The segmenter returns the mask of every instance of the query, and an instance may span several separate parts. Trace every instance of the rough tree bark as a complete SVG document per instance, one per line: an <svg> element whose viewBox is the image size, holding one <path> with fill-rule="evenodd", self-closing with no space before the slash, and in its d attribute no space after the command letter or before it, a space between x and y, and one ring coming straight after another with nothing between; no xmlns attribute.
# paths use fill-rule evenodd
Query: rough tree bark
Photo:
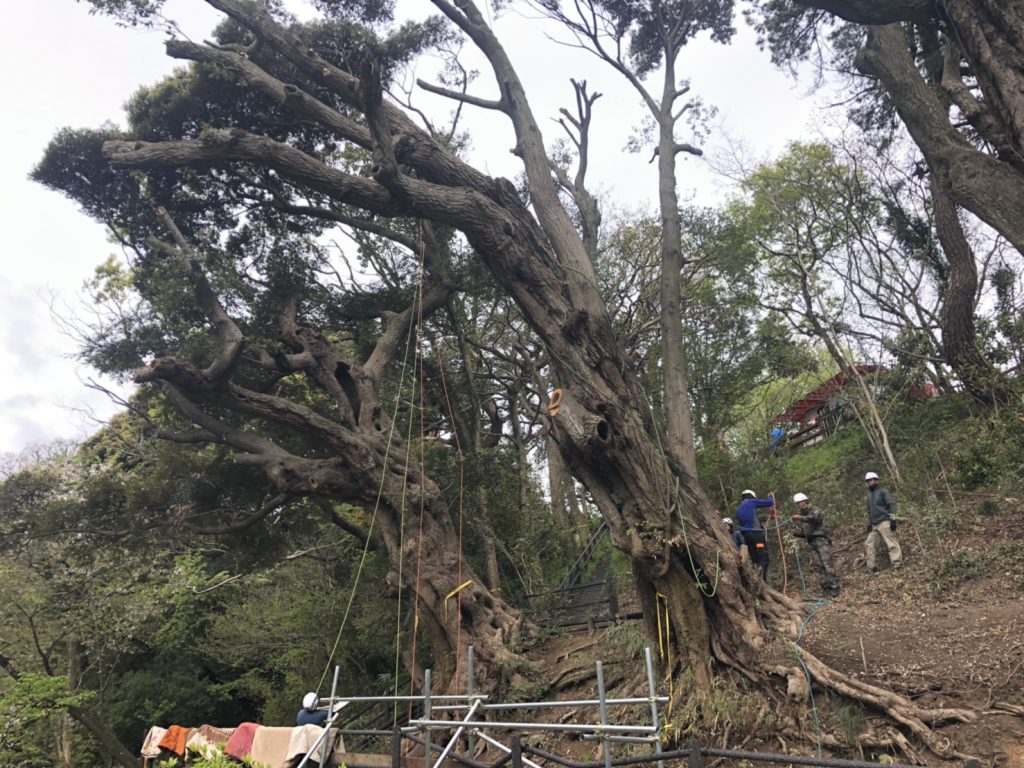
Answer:
<svg viewBox="0 0 1024 768"><path fill-rule="evenodd" d="M934 173L948 178L952 200L994 228L1024 254L1024 159L1024 11L1015 0L948 0L942 4L923 0L795 0L799 5L823 9L851 22L868 25L867 43L858 55L857 66L863 73L877 77L891 97L902 120ZM951 121L947 103L925 81L910 54L902 25L905 21L948 32L942 37L946 55L956 67L948 67L942 84L968 121L997 152L996 156L972 145ZM965 86L960 61L965 61L981 92L978 98Z"/></svg>
<svg viewBox="0 0 1024 768"><path fill-rule="evenodd" d="M1003 373L985 358L978 345L975 324L975 306L978 283L978 274L975 255L964 232L946 180L933 175L931 181L933 212L937 234L949 264L949 278L940 313L943 352L947 362L973 396L980 401L991 404L1010 402L1014 395L1012 386Z"/></svg>
<svg viewBox="0 0 1024 768"><path fill-rule="evenodd" d="M982 354L975 335L974 310L977 287L977 266L957 213L958 202L1001 232L1022 252L1024 185L1019 142L1024 132L1015 134L1012 123L1002 121L1006 111L1012 119L1012 109L999 107L1002 102L982 107L964 85L960 68L964 49L946 37L944 55L930 66L930 84L916 67L908 51L906 34L899 24L869 27L867 44L857 57L860 69L879 78L893 98L897 110L929 164L936 231L950 266L950 277L941 310L942 346L945 359L973 396L985 403L1006 402L1014 395L1008 381ZM949 121L950 103L958 105L979 131L1001 149L999 160L973 148ZM952 2L950 10L958 7L962 26L981 40L987 12L983 10L978 18L964 18L963 8ZM1003 65L990 56L974 57L975 66L995 70L991 77L1006 83ZM1018 28L1024 33L1024 16Z"/></svg>
<svg viewBox="0 0 1024 768"><path fill-rule="evenodd" d="M608 523L614 544L628 554L641 584L668 596L672 633L685 663L694 671L697 692L709 692L713 673L710 657L762 683L781 666L791 670L789 641L796 636L802 616L800 604L766 587L754 573L727 555L733 547L695 479L662 452L641 386L615 334L599 292L589 255L559 200L540 131L514 69L483 16L470 0L432 0L488 57L501 92L495 105L510 118L528 178L534 215L507 180L489 178L461 162L417 128L403 113L383 101L371 62L360 81L313 55L255 4L244 0L208 0L365 116L365 123L344 119L307 95L292 91L233 52L177 42L169 46L173 55L222 63L255 88L278 94L300 114L336 128L343 138L374 149L374 178L353 177L286 145L238 131L206 131L201 141L109 142L103 150L113 164L125 168L211 167L245 162L269 168L300 188L310 188L382 216L413 215L458 227L546 345L564 397L550 430L569 469L585 484ZM259 464L280 487L306 493L335 489L349 494L378 477L375 468L383 465L380 410L366 373L354 366L343 372L363 395L354 425L340 431L294 411L280 412L281 404L228 383L215 384L183 366L159 362L142 378L167 380L170 394L187 390L194 402L228 404L239 411L310 430L339 456L322 462L298 461L257 437L235 434L214 422L187 398L181 404L192 419ZM906 699L847 678L805 653L814 678L877 706L907 726L935 751L948 753L926 723L972 715L958 710L925 710ZM438 617L444 595L437 586L452 583L445 538L450 529L439 493L426 477L409 479L431 522L431 544L442 548L420 599L435 618L431 632L443 651L450 642ZM515 614L481 587L470 594L467 620L495 653L508 652L498 636L515 622ZM385 476L385 499L395 508L402 476L391 466ZM396 511L388 511L384 534L394 539L400 522Z"/></svg>

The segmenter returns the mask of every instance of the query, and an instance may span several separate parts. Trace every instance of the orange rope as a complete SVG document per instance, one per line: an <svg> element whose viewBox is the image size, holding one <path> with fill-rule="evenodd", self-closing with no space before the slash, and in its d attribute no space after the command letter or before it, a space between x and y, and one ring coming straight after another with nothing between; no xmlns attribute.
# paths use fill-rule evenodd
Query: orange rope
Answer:
<svg viewBox="0 0 1024 768"><path fill-rule="evenodd" d="M434 338L434 347L438 362L443 392L445 397L450 421L457 449L459 464L458 528L458 555L457 578L456 583L460 585L464 583L462 570L463 564L464 475L464 457L454 415L453 408L447 387L443 360L440 346ZM462 592L461 587L456 595L457 603L457 629L455 671L454 678L457 690L460 682L461 644L461 612Z"/></svg>

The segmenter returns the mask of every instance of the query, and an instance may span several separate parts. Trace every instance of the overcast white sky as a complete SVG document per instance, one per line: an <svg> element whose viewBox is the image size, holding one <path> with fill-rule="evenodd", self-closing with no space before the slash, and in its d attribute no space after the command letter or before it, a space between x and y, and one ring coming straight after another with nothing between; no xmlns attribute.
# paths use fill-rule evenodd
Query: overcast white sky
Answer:
<svg viewBox="0 0 1024 768"><path fill-rule="evenodd" d="M84 385L97 374L74 360L76 341L62 333L50 307L63 315L86 313L80 290L95 266L115 251L102 229L63 197L29 181L27 177L52 135L62 126L95 127L106 121L123 123L122 105L137 86L157 80L175 66L163 53L163 32L117 28L109 18L89 15L86 6L73 0L0 1L0 27L7 31L7 43L0 48L0 70L5 73L6 118L0 126L4 151L0 159L0 203L3 243L0 259L0 358L7 362L7 373L0 377L0 454L58 438L83 438L115 410L111 402ZM551 117L572 99L569 77L583 78L605 95L595 106L591 179L593 185L618 205L636 207L656 199L656 178L648 156L629 155L622 150L633 126L640 124L639 100L617 76L580 52L550 44L537 21L508 12L494 22L524 82L539 119ZM745 27L729 48L700 41L688 48L680 72L691 80L694 92L719 108L713 133L704 146L712 155L729 141L742 143L757 156L778 153L787 142L816 131L821 119L814 100L786 74L774 70ZM473 133L473 162L493 174L512 175L518 171L507 121L493 113L470 110L464 123ZM724 185L703 160L687 158L679 178L682 193L707 204L721 198ZM165 14L177 21L191 38L202 39L219 17L200 0L169 0ZM473 92L493 98L497 90L479 62L482 73ZM450 106L423 94L416 101L429 111L444 115ZM403 0L406 13L429 13L427 0ZM557 137L558 127L547 121L541 126L549 143Z"/></svg>

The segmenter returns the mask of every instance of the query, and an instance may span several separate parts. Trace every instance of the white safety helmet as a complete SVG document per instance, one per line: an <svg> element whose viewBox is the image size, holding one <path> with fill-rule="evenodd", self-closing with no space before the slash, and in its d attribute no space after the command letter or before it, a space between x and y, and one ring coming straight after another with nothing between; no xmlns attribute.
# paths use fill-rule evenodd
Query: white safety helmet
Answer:
<svg viewBox="0 0 1024 768"><path fill-rule="evenodd" d="M720 521L724 524L729 526L733 526L734 525L734 521L730 518L729 517L725 517Z"/></svg>
<svg viewBox="0 0 1024 768"><path fill-rule="evenodd" d="M319 701L319 698L316 692L308 692L303 698L302 702L304 709L311 710L315 709Z"/></svg>
<svg viewBox="0 0 1024 768"><path fill-rule="evenodd" d="M809 500L805 494L801 493L794 494L793 501L795 503L804 502Z"/></svg>
<svg viewBox="0 0 1024 768"><path fill-rule="evenodd" d="M746 489L741 492L741 497L745 497L756 498L757 494L752 490Z"/></svg>
<svg viewBox="0 0 1024 768"><path fill-rule="evenodd" d="M874 480L878 480L879 476L874 472L867 472L865 476L865 481Z"/></svg>

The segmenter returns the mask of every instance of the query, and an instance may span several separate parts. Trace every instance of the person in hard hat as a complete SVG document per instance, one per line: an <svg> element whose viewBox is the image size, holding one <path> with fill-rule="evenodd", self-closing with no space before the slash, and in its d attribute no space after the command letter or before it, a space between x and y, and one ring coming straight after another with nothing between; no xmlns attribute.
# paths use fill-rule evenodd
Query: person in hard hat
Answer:
<svg viewBox="0 0 1024 768"><path fill-rule="evenodd" d="M743 537L739 530L736 529L734 521L728 517L724 517L721 521L727 528L730 536L738 549L742 549L744 546L744 542Z"/></svg>
<svg viewBox="0 0 1024 768"><path fill-rule="evenodd" d="M326 709L318 709L319 698L316 692L309 692L304 697L302 701L302 708L297 712L296 722L298 726L309 725L324 726L327 720L329 715Z"/></svg>
<svg viewBox="0 0 1024 768"><path fill-rule="evenodd" d="M796 493L793 498L798 513L792 516L793 522L799 524L795 536L805 540L809 546L822 589L833 597L838 597L840 592L839 578L834 563L830 537L824 524L824 516L821 510L811 504L808 497L802 493Z"/></svg>
<svg viewBox="0 0 1024 768"><path fill-rule="evenodd" d="M896 524L895 519L896 505L889 491L880 485L879 476L874 472L866 472L865 479L868 488L867 499L867 509L869 520L867 537L865 541L865 564L870 573L877 573L876 550L879 540L885 544L892 569L899 569L902 565L902 553L900 545L895 536Z"/></svg>
<svg viewBox="0 0 1024 768"><path fill-rule="evenodd" d="M758 518L757 509L762 508L774 508L775 504L774 495L770 493L767 499L759 499L754 491L747 489L741 493L742 500L738 506L735 515L737 520L752 563L760 570L763 579L767 581L769 558L765 529Z"/></svg>

